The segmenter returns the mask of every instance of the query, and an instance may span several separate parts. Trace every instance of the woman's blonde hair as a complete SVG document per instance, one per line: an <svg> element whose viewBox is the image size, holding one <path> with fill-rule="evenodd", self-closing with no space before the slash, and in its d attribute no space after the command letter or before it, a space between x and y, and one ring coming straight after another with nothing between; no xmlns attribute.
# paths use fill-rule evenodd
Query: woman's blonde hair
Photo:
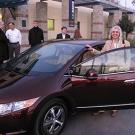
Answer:
<svg viewBox="0 0 135 135"><path fill-rule="evenodd" d="M122 41L123 40L123 36L121 27L117 25L116 25L112 27L109 34L109 39L112 39L112 32L115 28L116 29L118 30L120 35L119 36L119 41Z"/></svg>

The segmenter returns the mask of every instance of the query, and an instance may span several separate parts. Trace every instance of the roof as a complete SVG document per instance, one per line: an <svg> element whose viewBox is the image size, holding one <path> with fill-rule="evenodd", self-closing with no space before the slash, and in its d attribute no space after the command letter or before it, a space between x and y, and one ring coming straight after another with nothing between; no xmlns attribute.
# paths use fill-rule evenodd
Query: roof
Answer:
<svg viewBox="0 0 135 135"><path fill-rule="evenodd" d="M64 41L63 43L73 44L82 45L89 45L87 44L94 46L92 45L104 44L105 42L106 41L96 40L84 40L86 39L82 40L80 40L82 39L78 40Z"/></svg>
<svg viewBox="0 0 135 135"><path fill-rule="evenodd" d="M29 0L0 0L0 8L12 7L16 7L17 6L27 4L27 1Z"/></svg>
<svg viewBox="0 0 135 135"><path fill-rule="evenodd" d="M75 0L75 6L83 6L92 8L94 5L102 5L104 10L105 11L112 12L114 10L120 10L127 13L134 13L135 11L135 10L128 8L126 8L122 6L117 3L112 2L107 0Z"/></svg>
<svg viewBox="0 0 135 135"><path fill-rule="evenodd" d="M44 43L47 44L51 43L55 43L59 44L60 43L65 44L69 44L82 45L84 46L89 44L90 45L94 46L97 45L101 45L99 44L104 45L105 43L105 41L103 40L98 40L84 39L75 40L71 39L66 39L68 40L50 40Z"/></svg>

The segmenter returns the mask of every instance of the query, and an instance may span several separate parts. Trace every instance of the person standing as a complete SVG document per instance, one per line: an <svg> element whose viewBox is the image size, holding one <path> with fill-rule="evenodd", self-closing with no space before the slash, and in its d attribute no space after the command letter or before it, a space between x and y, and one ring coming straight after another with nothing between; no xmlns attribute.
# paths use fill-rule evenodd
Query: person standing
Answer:
<svg viewBox="0 0 135 135"><path fill-rule="evenodd" d="M2 21L0 21L0 64L2 64L4 60L8 60L9 58L8 45L8 40L5 34L2 29L3 29L4 25L4 22Z"/></svg>
<svg viewBox="0 0 135 135"><path fill-rule="evenodd" d="M79 29L76 29L74 33L74 39L78 39L82 38L81 34Z"/></svg>
<svg viewBox="0 0 135 135"><path fill-rule="evenodd" d="M61 29L61 33L57 34L56 40L57 39L70 39L70 35L68 34L67 33L67 27L63 26Z"/></svg>
<svg viewBox="0 0 135 135"><path fill-rule="evenodd" d="M9 55L10 59L11 59L19 55L20 53L20 47L22 38L20 30L19 30L15 28L15 24L12 22L11 22L8 24L9 28L6 32L6 35L9 41ZM15 52L15 56L14 54Z"/></svg>
<svg viewBox="0 0 135 135"><path fill-rule="evenodd" d="M106 41L104 46L101 51L101 52L96 50L96 49L93 48L89 45L86 46L89 47L89 50L96 54L97 53L99 53L107 51L114 49L116 49L122 47L129 47L130 45L129 41L128 41L124 39L123 40L122 29L120 28L121 27L117 25L113 27L112 27L110 31L109 38L110 39Z"/></svg>
<svg viewBox="0 0 135 135"><path fill-rule="evenodd" d="M107 51L114 49L120 48L123 47L129 47L130 45L129 41L128 41L124 39L123 40L122 29L120 28L121 27L117 25L113 27L112 27L110 31L109 38L110 39L106 41L104 46L101 51L99 51L93 48L89 45L86 46L90 48L89 49L92 53L97 54ZM111 116L113 117L117 114L115 113L119 110L112 110ZM105 112L103 111L99 111L95 113L95 115L99 114L101 112Z"/></svg>
<svg viewBox="0 0 135 135"><path fill-rule="evenodd" d="M29 36L28 37L29 43L31 46L32 47L39 44L44 42L44 36L43 31L40 27L39 29L38 22L39 21L34 21L33 24L33 28L29 30Z"/></svg>

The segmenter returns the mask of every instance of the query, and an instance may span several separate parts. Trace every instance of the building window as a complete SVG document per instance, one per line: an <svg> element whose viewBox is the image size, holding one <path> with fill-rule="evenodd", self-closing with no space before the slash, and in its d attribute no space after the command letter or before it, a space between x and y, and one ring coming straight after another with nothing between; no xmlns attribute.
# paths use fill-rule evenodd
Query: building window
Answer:
<svg viewBox="0 0 135 135"><path fill-rule="evenodd" d="M77 22L77 27L80 31L80 22Z"/></svg>
<svg viewBox="0 0 135 135"><path fill-rule="evenodd" d="M55 20L53 19L48 19L48 30L54 30L55 28L54 23L55 25Z"/></svg>
<svg viewBox="0 0 135 135"><path fill-rule="evenodd" d="M26 27L26 20L22 20L22 27Z"/></svg>

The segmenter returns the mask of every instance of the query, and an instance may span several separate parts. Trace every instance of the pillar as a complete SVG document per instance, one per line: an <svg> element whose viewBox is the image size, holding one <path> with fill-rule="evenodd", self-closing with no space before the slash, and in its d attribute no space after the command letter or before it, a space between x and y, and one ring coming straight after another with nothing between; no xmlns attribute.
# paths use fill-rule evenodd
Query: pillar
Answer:
<svg viewBox="0 0 135 135"><path fill-rule="evenodd" d="M28 5L22 5L18 7L17 7L15 11L16 18L15 23L17 28L21 31L22 37L22 45L28 45L28 34L29 30L28 25Z"/></svg>
<svg viewBox="0 0 135 135"><path fill-rule="evenodd" d="M133 14L128 14L129 21L130 20L132 20L130 21L135 22L135 13L131 13Z"/></svg>
<svg viewBox="0 0 135 135"><path fill-rule="evenodd" d="M92 24L92 34L91 32L92 36L92 39L103 39L104 37L104 19L103 10L103 6L99 5L95 5L94 7L93 5L93 9Z"/></svg>
<svg viewBox="0 0 135 135"><path fill-rule="evenodd" d="M48 14L47 16L48 11L47 8L48 8L48 4L45 2L37 2L36 5L36 19L39 23L39 27L44 31L44 39L47 40L48 39L48 35L47 22L48 16L47 18Z"/></svg>
<svg viewBox="0 0 135 135"><path fill-rule="evenodd" d="M118 24L120 22L118 21L122 19L122 11L118 10L116 10L114 11L110 13L109 12L108 22L108 26L111 27Z"/></svg>
<svg viewBox="0 0 135 135"><path fill-rule="evenodd" d="M3 8L2 11L3 18L2 18L5 23L5 30L9 29L8 28L8 24L9 22L13 22L15 23L15 27L21 31L23 41L22 39L22 45L28 45L28 6L26 5L23 5L13 8L8 9L10 8Z"/></svg>
<svg viewBox="0 0 135 135"><path fill-rule="evenodd" d="M114 13L113 16L113 25L117 25L119 22L120 19L121 21L122 17L122 11L120 10L116 10L112 12Z"/></svg>
<svg viewBox="0 0 135 135"><path fill-rule="evenodd" d="M75 25L72 27L69 26L69 20L70 22L69 17L69 9L70 11L69 2L72 0L62 0L62 26L66 26L68 29L68 34L70 34L71 38L73 37L75 28L76 28L76 25ZM76 13L74 14L78 15ZM78 11L74 11L76 12Z"/></svg>

